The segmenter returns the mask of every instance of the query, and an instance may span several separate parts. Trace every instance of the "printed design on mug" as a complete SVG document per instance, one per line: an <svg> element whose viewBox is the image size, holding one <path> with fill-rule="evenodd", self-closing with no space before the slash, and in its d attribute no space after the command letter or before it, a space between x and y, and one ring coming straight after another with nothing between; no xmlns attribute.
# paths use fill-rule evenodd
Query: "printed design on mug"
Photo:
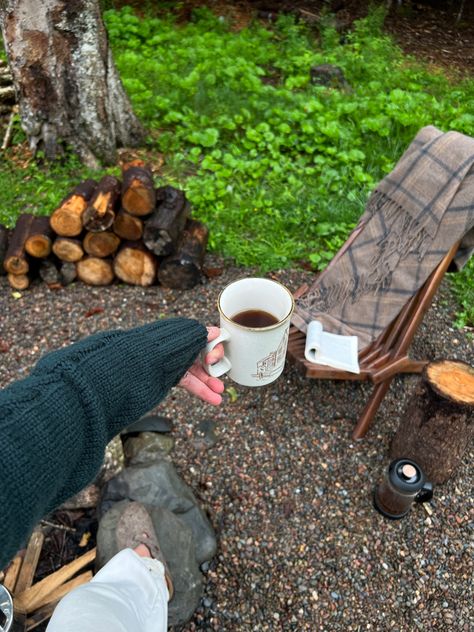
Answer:
<svg viewBox="0 0 474 632"><path fill-rule="evenodd" d="M277 349L256 362L257 372L251 376L262 380L270 377L280 370L282 363L284 362L288 339L289 329L287 329L282 338Z"/></svg>

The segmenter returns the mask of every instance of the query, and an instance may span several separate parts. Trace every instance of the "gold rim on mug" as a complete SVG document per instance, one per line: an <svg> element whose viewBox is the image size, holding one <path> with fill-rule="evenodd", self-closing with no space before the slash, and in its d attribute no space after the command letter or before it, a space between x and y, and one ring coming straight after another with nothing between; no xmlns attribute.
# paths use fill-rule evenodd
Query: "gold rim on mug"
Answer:
<svg viewBox="0 0 474 632"><path fill-rule="evenodd" d="M218 296L217 307L220 314L225 320L234 326L249 331L264 331L276 328L287 321L292 316L295 305L294 297L286 286L279 282L272 279L267 279L263 277L244 277L232 282L223 289ZM291 307L288 314L277 322L277 323L263 327L250 327L237 323L224 313L220 307L221 297L228 287L243 280L251 280L253 279L262 280L279 285L283 289L286 291L290 298L291 302Z"/></svg>

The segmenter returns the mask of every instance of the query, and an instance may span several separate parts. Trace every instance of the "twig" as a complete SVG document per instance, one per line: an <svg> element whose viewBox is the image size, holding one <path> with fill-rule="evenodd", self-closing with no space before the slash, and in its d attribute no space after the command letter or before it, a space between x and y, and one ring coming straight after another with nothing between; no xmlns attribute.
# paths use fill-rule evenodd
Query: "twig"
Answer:
<svg viewBox="0 0 474 632"><path fill-rule="evenodd" d="M40 524L51 527L57 529L70 532L76 532L76 528L71 527L64 525L54 523L44 519L40 521Z"/></svg>
<svg viewBox="0 0 474 632"><path fill-rule="evenodd" d="M1 148L1 150L5 150L10 144L13 130L13 126L16 114L18 110L16 106L14 106L11 112L9 120Z"/></svg>

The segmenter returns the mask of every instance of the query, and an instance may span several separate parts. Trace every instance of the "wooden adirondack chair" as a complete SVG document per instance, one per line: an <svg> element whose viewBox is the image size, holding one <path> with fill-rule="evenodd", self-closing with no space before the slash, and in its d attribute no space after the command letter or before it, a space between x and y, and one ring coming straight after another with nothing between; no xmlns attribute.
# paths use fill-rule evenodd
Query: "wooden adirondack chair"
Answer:
<svg viewBox="0 0 474 632"><path fill-rule="evenodd" d="M299 367L306 377L316 379L372 381L374 388L351 435L356 440L362 439L368 430L386 393L394 377L401 373L420 373L429 360L411 360L408 355L408 349L419 326L458 248L460 242L456 242L450 249L419 290L405 305L398 315L374 342L359 353L360 374L357 374L308 362L304 356L306 335L295 327L291 327L290 331L287 356L290 362ZM361 229L356 229L333 259L326 270L333 265L357 236ZM302 286L295 293L295 299L307 292L308 286ZM325 274L323 270L320 279Z"/></svg>

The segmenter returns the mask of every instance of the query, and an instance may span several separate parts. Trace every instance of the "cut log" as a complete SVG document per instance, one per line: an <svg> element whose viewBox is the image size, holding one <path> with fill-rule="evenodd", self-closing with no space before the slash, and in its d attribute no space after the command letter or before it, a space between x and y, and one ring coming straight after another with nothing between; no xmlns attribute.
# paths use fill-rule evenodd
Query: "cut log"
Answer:
<svg viewBox="0 0 474 632"><path fill-rule="evenodd" d="M124 165L123 172L122 195L122 207L131 214L137 216L145 216L150 214L155 207L156 199L156 194L151 170L147 167L143 161L138 160Z"/></svg>
<svg viewBox="0 0 474 632"><path fill-rule="evenodd" d="M25 249L28 254L36 258L46 258L51 252L55 234L50 225L50 218L45 216L41 216L39 217L34 217L30 227L28 236L25 241Z"/></svg>
<svg viewBox="0 0 474 632"><path fill-rule="evenodd" d="M109 229L112 225L115 219L116 205L120 195L120 182L115 176L107 175L100 180L90 201L82 216L83 225L86 230L94 232L100 232Z"/></svg>
<svg viewBox="0 0 474 632"><path fill-rule="evenodd" d="M113 226L113 230L121 239L129 241L137 241L142 238L143 232L143 221L138 217L132 215L121 209L117 214Z"/></svg>
<svg viewBox="0 0 474 632"><path fill-rule="evenodd" d="M83 231L82 216L97 187L97 182L92 179L88 179L75 187L71 193L63 199L59 206L52 214L50 218L50 223L52 228L58 235L66 237L76 237Z"/></svg>
<svg viewBox="0 0 474 632"><path fill-rule="evenodd" d="M25 242L29 234L29 231L34 218L32 214L20 214L14 229L10 237L8 247L4 261L4 267L7 272L13 274L26 274L29 269L29 263L25 248Z"/></svg>
<svg viewBox="0 0 474 632"><path fill-rule="evenodd" d="M42 280L49 285L61 283L61 276L58 267L57 261L52 258L41 260L39 267L39 275Z"/></svg>
<svg viewBox="0 0 474 632"><path fill-rule="evenodd" d="M188 220L186 227L181 236L176 253L171 255L163 260L160 264L158 272L158 281L165 287L177 289L191 289L201 280L203 263L208 239L208 229L204 224L196 220Z"/></svg>
<svg viewBox="0 0 474 632"><path fill-rule="evenodd" d="M83 243L83 247L86 253L92 256L101 257L107 257L115 253L121 241L118 235L110 231L104 231L99 233L95 232L88 232L84 238Z"/></svg>
<svg viewBox="0 0 474 632"><path fill-rule="evenodd" d="M29 274L14 274L8 273L7 278L10 286L14 289L20 290L24 290L28 288L30 284L31 280Z"/></svg>
<svg viewBox="0 0 474 632"><path fill-rule="evenodd" d="M75 262L63 262L60 267L61 285L66 286L76 280L77 276L77 270Z"/></svg>
<svg viewBox="0 0 474 632"><path fill-rule="evenodd" d="M8 247L10 232L6 227L0 224L0 276L5 275L6 271L4 267L4 261Z"/></svg>
<svg viewBox="0 0 474 632"><path fill-rule="evenodd" d="M117 277L121 280L132 285L147 286L151 285L155 282L158 263L155 255L148 250L142 242L125 242L116 256L114 260L114 270Z"/></svg>
<svg viewBox="0 0 474 632"><path fill-rule="evenodd" d="M59 237L54 241L52 248L53 252L61 261L74 262L78 261L83 257L84 253L82 242L78 239Z"/></svg>
<svg viewBox="0 0 474 632"><path fill-rule="evenodd" d="M148 249L158 256L166 256L172 254L175 250L181 233L185 226L190 207L185 198L184 192L169 186L163 188L159 191L158 198L165 197L158 205L151 217L144 222L143 240Z"/></svg>
<svg viewBox="0 0 474 632"><path fill-rule="evenodd" d="M409 457L419 464L429 480L435 483L445 482L454 472L461 462L464 453L474 436L474 367L464 362L456 360L438 360L428 364L423 371L422 380L408 404L397 431L391 443L390 454L393 458Z"/></svg>
<svg viewBox="0 0 474 632"><path fill-rule="evenodd" d="M95 257L86 257L76 264L77 275L78 279L89 285L100 286L110 285L114 279L114 269L111 261L107 259Z"/></svg>

